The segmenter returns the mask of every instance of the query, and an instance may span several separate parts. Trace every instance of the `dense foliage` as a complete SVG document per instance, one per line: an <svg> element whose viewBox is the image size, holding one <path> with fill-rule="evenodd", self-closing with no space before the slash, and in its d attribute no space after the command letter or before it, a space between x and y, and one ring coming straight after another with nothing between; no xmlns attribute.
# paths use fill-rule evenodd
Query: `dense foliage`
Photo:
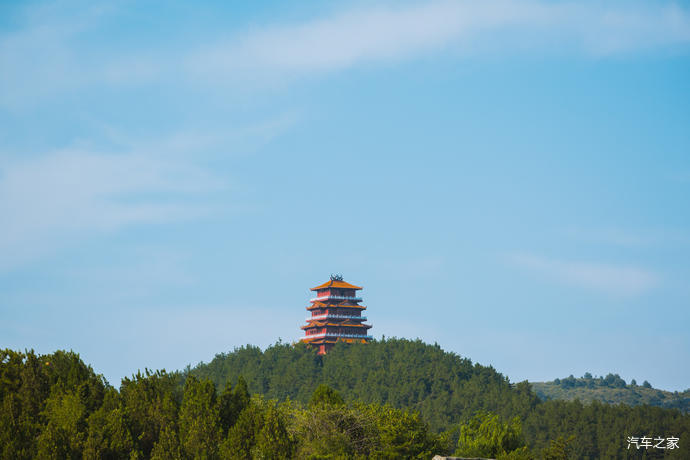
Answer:
<svg viewBox="0 0 690 460"><path fill-rule="evenodd" d="M505 459L624 458L642 458L643 450L627 450L626 436L678 436L681 449L666 452L668 458L687 458L684 444L690 437L690 417L677 411L646 406L634 407L559 401L540 402L525 382L514 385L496 371L418 341L390 340L361 345L338 346L322 358L303 345L276 344L264 351L249 346L218 356L210 363L179 373L145 371L124 379L117 391L72 352L59 351L50 355L0 350L0 458L92 459L341 458L430 458L435 454L482 455ZM662 458L664 451L648 450L645 458Z"/></svg>
<svg viewBox="0 0 690 460"><path fill-rule="evenodd" d="M198 377L212 380L219 389L227 380L234 381L241 375L247 380L250 392L261 394L268 398L283 400L287 398L305 403L319 384L325 384L339 391L347 401L374 402L419 411L434 430L439 431L459 422L467 421L478 411L487 411L498 414L503 418L510 418L515 415L526 416L540 401L531 391L527 381L513 386L508 379L490 367L473 364L470 360L444 351L437 345L430 345L417 341L391 339L382 341L373 341L365 345L338 345L325 356L319 356L302 343L295 345L279 343L262 352L258 347L249 346L240 348L230 353L218 354L209 364L201 364L188 372Z"/></svg>
<svg viewBox="0 0 690 460"><path fill-rule="evenodd" d="M642 405L648 405L681 410L684 414L690 412L690 389L682 392L669 392L653 388L649 381L644 381L642 385L638 385L634 378L629 384L617 374L610 374L606 376L594 377L588 372L582 378L576 378L572 375L562 379L556 379L552 382L531 382L532 390L542 399L573 400L577 399L584 402L598 401L611 404Z"/></svg>
<svg viewBox="0 0 690 460"><path fill-rule="evenodd" d="M497 415L489 413L478 413L466 424L461 426L456 455L466 457L501 458L524 459L532 458L527 448L522 432L520 418L516 417L506 423L501 421Z"/></svg>
<svg viewBox="0 0 690 460"><path fill-rule="evenodd" d="M545 450L568 452L574 458L627 458L627 436L672 436L690 440L690 417L678 411L642 405L635 407L574 401L540 401L528 382L513 383L492 368L473 363L468 359L443 351L439 346L401 339L390 339L361 345L338 345L325 356L319 357L302 344L292 345L279 343L263 351L256 347L248 346L218 355L210 362L188 370L191 374L214 381L218 386L241 375L246 378L250 391L280 400L288 399L306 403L318 385L325 384L337 390L347 402L359 401L384 404L418 411L434 431L451 430L461 424L469 424L477 413L495 413L504 424L519 416L524 439L531 451L540 454ZM601 388L614 389L606 385L621 385L614 375L603 379ZM666 452L667 457L687 458L678 450ZM648 450L647 458L663 455L663 451Z"/></svg>
<svg viewBox="0 0 690 460"><path fill-rule="evenodd" d="M0 359L0 458L15 459L139 459L352 458L426 458L453 450L448 437L431 432L418 413L381 404L357 402L347 405L336 391L324 385L317 388L307 406L288 400L280 403L258 395L250 396L246 382L240 376L233 387L228 380L220 393L211 381L175 373L145 371L122 381L119 392L110 386L74 353L61 352L40 356L32 352L21 353L2 349Z"/></svg>

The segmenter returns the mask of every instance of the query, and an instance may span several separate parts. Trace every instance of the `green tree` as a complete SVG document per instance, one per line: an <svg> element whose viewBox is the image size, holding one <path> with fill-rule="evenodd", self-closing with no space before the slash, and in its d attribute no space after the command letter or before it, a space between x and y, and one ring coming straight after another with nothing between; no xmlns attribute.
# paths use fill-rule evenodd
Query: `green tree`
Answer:
<svg viewBox="0 0 690 460"><path fill-rule="evenodd" d="M447 439L430 432L427 423L422 420L418 412L398 409L385 405L372 404L365 407L359 406L366 416L374 421L378 438L372 456L380 458L429 458L438 453L444 453L448 450Z"/></svg>
<svg viewBox="0 0 690 460"><path fill-rule="evenodd" d="M551 441L547 447L542 450L542 456L543 460L567 460L571 458L572 452L572 443L576 436L572 435L567 438L560 436L556 439Z"/></svg>
<svg viewBox="0 0 690 460"><path fill-rule="evenodd" d="M86 437L86 409L78 395L71 393L64 393L58 390L47 400L44 414L47 421L47 425L38 438L38 457L46 459L77 459L82 457L83 444Z"/></svg>
<svg viewBox="0 0 690 460"><path fill-rule="evenodd" d="M226 383L225 388L218 399L218 410L222 437L226 436L229 428L235 424L241 412L249 405L250 399L246 382L241 375L234 389L232 389L230 383Z"/></svg>
<svg viewBox="0 0 690 460"><path fill-rule="evenodd" d="M144 373L139 372L131 378L124 378L120 388L121 402L124 416L136 445L136 449L145 457L149 457L154 444L158 441L160 433L169 425L175 424L178 418L179 396L178 374L169 374L164 370L152 372L145 368Z"/></svg>
<svg viewBox="0 0 690 460"><path fill-rule="evenodd" d="M185 383L183 401L180 409L179 426L180 442L187 456L198 459L216 458L221 438L220 433L220 423L216 401L216 392L213 383L208 380L200 381L193 376L188 376Z"/></svg>
<svg viewBox="0 0 690 460"><path fill-rule="evenodd" d="M455 453L456 456L499 458L529 458L522 433L521 424L519 417L515 417L507 423L502 422L497 414L479 412L466 424L461 426L457 449Z"/></svg>
<svg viewBox="0 0 690 460"><path fill-rule="evenodd" d="M88 435L84 447L84 459L92 459L113 460L127 458L131 452L136 450L132 436L122 408L120 394L114 389L110 388L106 393L102 406L88 417Z"/></svg>
<svg viewBox="0 0 690 460"><path fill-rule="evenodd" d="M155 444L151 454L151 460L182 460L186 457L183 456L179 440L177 433L172 426L167 426L161 434L157 443Z"/></svg>
<svg viewBox="0 0 690 460"><path fill-rule="evenodd" d="M236 423L228 430L227 438L223 442L221 446L221 457L231 459L244 459L251 458L253 450L256 444L256 438L263 426L263 412L258 402L251 401L247 407L241 412Z"/></svg>
<svg viewBox="0 0 690 460"><path fill-rule="evenodd" d="M274 404L269 404L263 419L263 426L258 434L254 451L256 457L264 459L285 459L292 458L294 451L294 443L286 428L286 424L284 418L276 408Z"/></svg>
<svg viewBox="0 0 690 460"><path fill-rule="evenodd" d="M23 413L20 398L15 394L6 394L0 405L0 458L23 459L28 459L36 457L35 448L35 440L34 436L39 432L40 426L37 420L29 418Z"/></svg>
<svg viewBox="0 0 690 460"><path fill-rule="evenodd" d="M339 406L315 407L305 410L298 408L292 408L293 420L291 429L297 442L296 458L346 458L369 457L379 444L378 434L375 422L365 411L341 405Z"/></svg>
<svg viewBox="0 0 690 460"><path fill-rule="evenodd" d="M313 393L309 403L309 408L318 408L335 407L343 405L344 403L343 399L339 393L327 385L325 384L320 384Z"/></svg>

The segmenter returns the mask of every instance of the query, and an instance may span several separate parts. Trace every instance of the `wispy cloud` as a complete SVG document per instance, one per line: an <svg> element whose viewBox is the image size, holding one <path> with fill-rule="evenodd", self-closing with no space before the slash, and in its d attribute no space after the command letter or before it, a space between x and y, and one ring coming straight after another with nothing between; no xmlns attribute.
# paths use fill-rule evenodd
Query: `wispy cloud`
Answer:
<svg viewBox="0 0 690 460"><path fill-rule="evenodd" d="M159 223L205 215L210 211L209 206L194 200L196 196L206 194L223 186L223 182L206 171L187 162L174 161L134 152L116 154L70 149L45 154L34 158L18 160L5 160L0 166L0 213L3 217L3 224L0 228L0 269L7 269L63 244L65 239L87 235L93 232L109 232L129 225Z"/></svg>
<svg viewBox="0 0 690 460"><path fill-rule="evenodd" d="M109 14L107 9L82 5L82 8L69 8L70 2L49 2L34 4L26 7L18 17L23 17L23 26L0 34L0 103L5 106L16 108L68 91L76 90L86 85L106 81L107 62L113 57L89 53L84 45L84 39L95 33L97 23Z"/></svg>
<svg viewBox="0 0 690 460"><path fill-rule="evenodd" d="M517 266L528 270L542 277L584 288L599 291L618 296L637 296L645 293L655 288L660 283L660 278L654 271L630 265L607 264L595 262L569 261L543 257L538 255L526 253L515 253L508 256L509 262Z"/></svg>
<svg viewBox="0 0 690 460"><path fill-rule="evenodd" d="M401 7L371 7L360 10L343 12L332 16L297 25L266 27L222 43L212 44L204 51L191 56L191 66L201 72L225 76L247 72L268 71L284 74L298 74L345 69L361 63L409 58L445 47L468 53L483 51L542 49L566 45L597 55L635 51L668 45L690 42L690 12L676 5L647 5L639 3L604 4L591 2L560 2L504 0L483 2L465 1L440 1Z"/></svg>
<svg viewBox="0 0 690 460"><path fill-rule="evenodd" d="M81 8L70 14L29 14L24 28L0 36L0 104L20 106L41 98L90 86L120 86L149 84L165 80L190 85L197 85L200 78L220 84L241 80L253 83L267 79L283 81L289 77L342 70L361 64L409 59L441 50L457 53L554 51L558 53L576 51L599 56L690 44L690 9L674 3L616 2L560 2L519 0L473 1L441 1L371 7L336 11L328 16L297 23L268 25L237 31L228 36L226 31L211 31L203 38L172 50L162 44L125 48L109 47L94 49L88 45L99 32L97 26L118 8ZM227 39L217 39L222 33Z"/></svg>
<svg viewBox="0 0 690 460"><path fill-rule="evenodd" d="M598 228L594 229L588 228L570 228L565 231L566 235L575 239L600 242L617 246L630 247L639 247L652 245L656 241L657 237L648 234L636 233L625 229L611 227L607 228Z"/></svg>
<svg viewBox="0 0 690 460"><path fill-rule="evenodd" d="M135 225L162 224L205 217L225 212L230 208L225 192L236 186L227 176L213 170L207 163L221 158L227 161L228 157L249 154L288 130L298 119L296 113L285 113L253 122L202 131L179 131L166 136L138 138L110 126L100 126L94 141L75 141L71 147L46 152L40 151L21 155L0 149L0 215L3 223L0 227L0 271L10 269L72 243L75 238L102 235Z"/></svg>
<svg viewBox="0 0 690 460"><path fill-rule="evenodd" d="M662 227L638 229L631 229L619 227L602 227L594 228L572 227L564 231L565 235L576 240L630 248L646 248L666 246L678 249L687 247L690 243L690 236L688 233L676 228Z"/></svg>

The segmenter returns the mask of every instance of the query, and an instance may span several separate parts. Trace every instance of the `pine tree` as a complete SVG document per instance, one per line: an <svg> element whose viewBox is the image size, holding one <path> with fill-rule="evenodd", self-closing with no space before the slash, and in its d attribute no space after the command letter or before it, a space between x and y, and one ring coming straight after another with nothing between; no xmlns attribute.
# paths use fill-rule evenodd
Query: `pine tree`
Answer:
<svg viewBox="0 0 690 460"><path fill-rule="evenodd" d="M265 414L263 426L257 437L255 450L254 450L256 457L264 459L287 459L292 458L294 450L294 444L286 429L285 422L280 414L274 405L270 404Z"/></svg>
<svg viewBox="0 0 690 460"><path fill-rule="evenodd" d="M182 460L186 457L183 456L178 436L172 426L167 426L162 432L157 443L155 444L151 454L151 460Z"/></svg>
<svg viewBox="0 0 690 460"><path fill-rule="evenodd" d="M190 375L185 383L184 394L179 417L179 424L180 442L187 456L194 458L216 458L217 448L220 441L220 426L216 401L215 387L210 380L201 381Z"/></svg>

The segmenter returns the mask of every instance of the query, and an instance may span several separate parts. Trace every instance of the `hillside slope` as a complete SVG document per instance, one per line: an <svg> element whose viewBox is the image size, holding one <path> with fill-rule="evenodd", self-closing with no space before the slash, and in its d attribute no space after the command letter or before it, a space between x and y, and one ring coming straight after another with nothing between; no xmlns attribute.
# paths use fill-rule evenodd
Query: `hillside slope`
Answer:
<svg viewBox="0 0 690 460"><path fill-rule="evenodd" d="M442 350L439 346L425 344L420 341L390 339L382 341L373 341L365 345L338 345L325 356L319 356L302 343L294 345L279 343L262 352L258 347L246 346L229 353L218 354L209 364L201 364L188 372L200 378L209 378L219 389L228 381L235 381L241 375L247 380L249 391L280 400L288 398L306 403L315 388L322 382L342 393L346 400L351 401L386 403L419 411L434 429L439 430L469 418L478 410L490 411L506 417L517 414L526 415L539 401L526 382L514 385L494 368L473 364L470 360Z"/></svg>
<svg viewBox="0 0 690 460"><path fill-rule="evenodd" d="M594 401L610 404L624 404L632 406L647 405L679 410L687 414L690 410L690 389L683 392L671 392L653 388L646 382L640 386L633 380L629 385L617 375L613 374L597 378L587 374L580 378L569 377L548 382L531 382L532 390L543 400L564 400L569 401L578 400L588 403Z"/></svg>
<svg viewBox="0 0 690 460"><path fill-rule="evenodd" d="M574 436L573 458L626 458L627 448L626 436L674 436L684 439L690 438L690 415L683 415L680 411L648 406L607 405L599 403L583 404L579 401L541 401L526 382L514 384L493 368L474 364L470 360L442 350L439 346L401 339L390 339L366 344L338 345L325 356L320 356L302 344L292 345L279 343L263 351L256 347L249 346L218 355L208 364L201 364L186 372L199 378L212 380L218 388L243 376L247 381L250 391L281 400L290 399L306 403L317 385L323 383L338 390L345 400L389 404L395 407L418 410L434 431L453 429L480 411L489 411L500 415L505 421L517 415L522 421L523 432L530 448L540 452L552 440ZM682 452L670 451L665 454L669 458L686 458ZM649 451L646 458L662 458L664 453Z"/></svg>

